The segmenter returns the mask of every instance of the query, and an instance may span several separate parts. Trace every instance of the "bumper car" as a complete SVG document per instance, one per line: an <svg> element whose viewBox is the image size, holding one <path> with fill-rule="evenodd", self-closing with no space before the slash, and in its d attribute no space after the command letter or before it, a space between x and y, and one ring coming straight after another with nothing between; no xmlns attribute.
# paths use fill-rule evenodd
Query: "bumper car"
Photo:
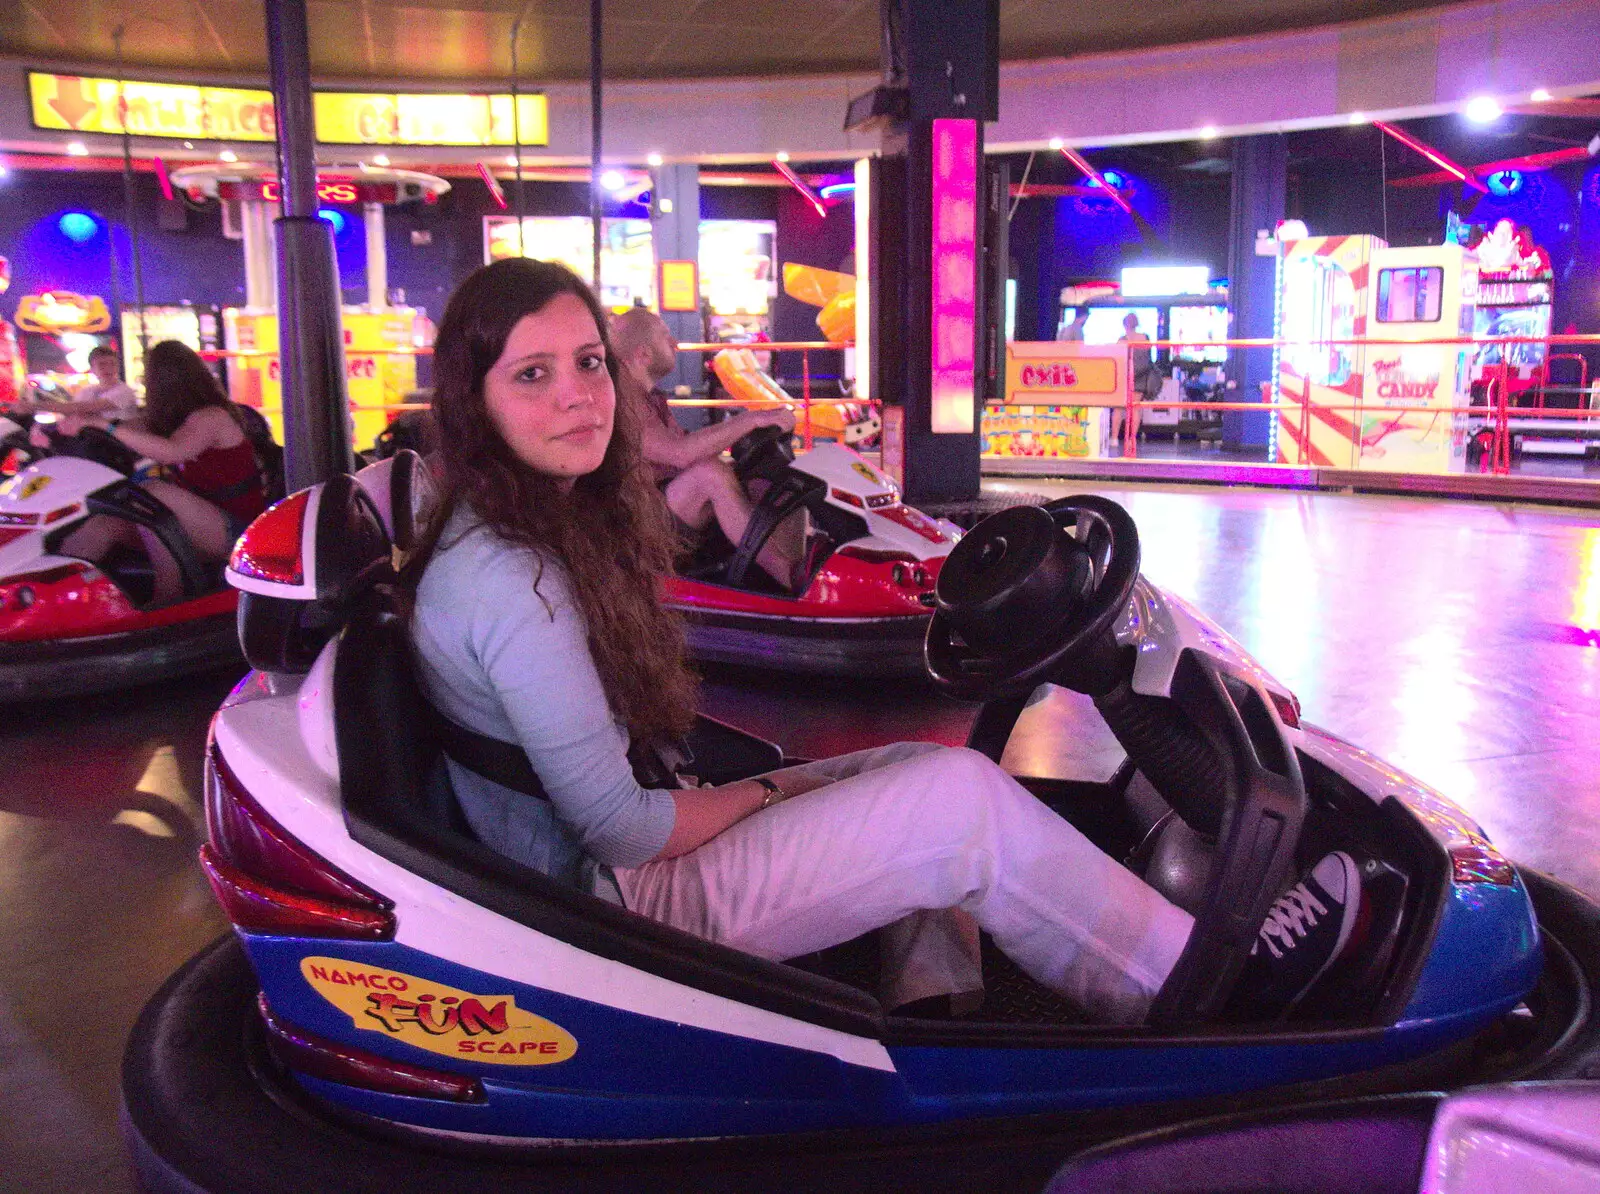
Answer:
<svg viewBox="0 0 1600 1194"><path fill-rule="evenodd" d="M761 493L741 542L733 545L712 526L667 583L663 599L684 617L690 654L698 661L843 677L922 677L921 649L941 565L963 532L952 522L931 517L901 502L896 484L853 450L839 443L823 443L797 456L792 435L769 426L748 434L730 449L734 470L748 491ZM803 514L808 530L804 572L796 589L777 585L755 564L758 554L783 522ZM363 459L377 463L426 443L420 415L397 419Z"/></svg>
<svg viewBox="0 0 1600 1194"><path fill-rule="evenodd" d="M131 478L141 465L138 456L106 432L91 427L72 437L55 435L43 455L12 420L0 420L0 448L14 463L32 459L0 486L0 703L94 693L164 679L237 661L240 657L234 621L237 593L196 556L172 512ZM137 552L96 563L62 554L63 540L96 513L117 516L152 531L177 559L185 591L182 601L158 607L151 606L152 581L148 560Z"/></svg>
<svg viewBox="0 0 1600 1194"><path fill-rule="evenodd" d="M1125 510L1101 497L1077 497L996 514L965 536L943 568L924 650L932 681L953 696L985 699L969 744L996 759L1038 688L1054 684L1087 693L1128 754L1107 783L1021 778L1030 791L1196 916L1192 937L1141 1026L1097 1026L989 950L982 1008L959 1020L888 1014L876 999L871 937L781 964L689 936L525 869L473 839L452 799L423 783L440 748L412 670L392 547L413 534L416 462L402 455L381 490L346 476L288 498L251 525L230 563L251 672L216 714L207 753L203 867L235 931L192 960L154 997L131 1034L123 1069L126 1134L148 1189L266 1192L424 1189L773 1188L775 1167L785 1189L905 1188L909 1162L919 1189L1039 1188L1059 1160L1094 1143L1187 1118L1322 1098L1573 1075L1597 1054L1591 998L1600 967L1596 908L1568 887L1507 862L1461 809L1376 758L1301 720L1295 698L1210 620L1140 577L1137 531ZM1335 847L1361 860L1365 906L1354 942L1288 1018L1262 1019L1232 993L1267 906L1301 868ZM690 743L697 775L723 782L780 765L779 748L703 719Z"/></svg>
<svg viewBox="0 0 1600 1194"><path fill-rule="evenodd" d="M731 448L734 469L749 492L762 492L740 544L731 544L714 531L667 585L665 600L685 616L690 652L698 660L849 677L922 676L921 644L931 615L939 569L962 533L952 522L933 518L901 502L895 483L847 446L824 443L796 457L791 435L769 427L751 433ZM809 529L805 569L794 592L776 585L755 565L756 557L782 522L803 512Z"/></svg>

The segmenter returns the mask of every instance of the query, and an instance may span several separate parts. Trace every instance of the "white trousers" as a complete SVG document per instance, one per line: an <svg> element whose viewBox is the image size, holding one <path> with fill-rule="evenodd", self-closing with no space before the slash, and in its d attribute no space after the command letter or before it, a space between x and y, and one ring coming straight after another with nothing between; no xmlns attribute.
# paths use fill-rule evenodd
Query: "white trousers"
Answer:
<svg viewBox="0 0 1600 1194"><path fill-rule="evenodd" d="M885 944L903 959L907 972L885 992L890 1005L932 992L972 990L976 937L961 930L960 919L927 915L948 908L967 913L1019 967L1105 1023L1140 1022L1187 941L1193 919L1108 856L986 757L968 749L905 742L807 765L826 785L753 814L690 853L615 872L627 908L694 934L774 961L797 957L893 924Z"/></svg>

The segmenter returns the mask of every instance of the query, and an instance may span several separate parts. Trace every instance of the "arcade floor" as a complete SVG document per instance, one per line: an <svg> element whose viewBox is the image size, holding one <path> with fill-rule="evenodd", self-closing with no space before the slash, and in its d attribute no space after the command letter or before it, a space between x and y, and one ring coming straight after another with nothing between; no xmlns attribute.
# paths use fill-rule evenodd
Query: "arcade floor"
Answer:
<svg viewBox="0 0 1600 1194"><path fill-rule="evenodd" d="M1129 506L1140 527L1146 575L1199 604L1300 696L1306 717L1370 749L1451 795L1476 815L1507 854L1600 896L1600 513L1525 506L1216 488L1097 488ZM116 1127L121 1043L143 1003L172 970L225 927L193 859L200 840L200 757L208 718L236 677L225 673L112 696L15 708L0 718L0 1190L116 1194L132 1191ZM821 755L905 737L960 743L974 712L911 685L786 684L770 676L719 671L704 686L707 711L780 741L791 754ZM1011 744L1007 765L1036 774L1109 773L1117 761L1114 745L1082 723L1083 708L1064 698L1051 714L1070 730L1064 746L1022 729ZM1067 492L1032 479L988 486L996 492Z"/></svg>

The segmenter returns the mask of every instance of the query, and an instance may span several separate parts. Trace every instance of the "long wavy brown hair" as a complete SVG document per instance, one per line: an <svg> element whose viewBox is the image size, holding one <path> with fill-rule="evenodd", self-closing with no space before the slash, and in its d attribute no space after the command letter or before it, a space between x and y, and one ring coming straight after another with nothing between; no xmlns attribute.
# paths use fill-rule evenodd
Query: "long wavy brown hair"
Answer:
<svg viewBox="0 0 1600 1194"><path fill-rule="evenodd" d="M563 293L578 297L593 314L614 386L618 367L611 353L607 317L588 285L562 265L519 258L500 261L476 270L457 287L447 305L435 340L433 415L437 425L445 498L415 563L423 568L451 511L462 501L498 536L563 565L587 628L590 650L613 711L637 743L657 743L684 735L693 721L696 683L684 660L684 633L679 618L660 603L660 586L671 568L677 541L670 517L639 452L639 431L632 403L617 402L612 438L600 466L563 491L556 478L533 470L512 451L491 420L482 391L486 374L500 358L515 325Z"/></svg>
<svg viewBox="0 0 1600 1194"><path fill-rule="evenodd" d="M181 342L168 340L151 346L145 359L145 424L153 434L169 437L196 411L208 405L225 409L238 422L238 418L216 376L196 352Z"/></svg>

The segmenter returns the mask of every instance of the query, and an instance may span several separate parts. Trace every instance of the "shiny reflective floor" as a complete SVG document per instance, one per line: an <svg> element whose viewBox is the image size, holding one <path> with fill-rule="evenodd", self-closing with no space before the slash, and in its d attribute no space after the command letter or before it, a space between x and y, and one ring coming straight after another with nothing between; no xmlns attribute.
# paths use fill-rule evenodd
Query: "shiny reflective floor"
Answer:
<svg viewBox="0 0 1600 1194"><path fill-rule="evenodd" d="M1201 487L1144 489L1104 484L1095 490L1127 504L1140 526L1145 574L1208 611L1299 694L1307 718L1355 741L1443 790L1475 814L1507 854L1600 895L1600 513L1521 506ZM0 1190L122 1193L131 1189L115 1127L122 1040L145 1000L180 962L224 928L193 858L199 842L199 765L207 721L234 677L222 674L106 697L9 709L0 714ZM816 756L905 737L960 743L974 713L913 685L850 685L721 670L706 678L706 711L778 740L790 754ZM1117 764L1116 748L1076 698L1063 693L1032 711L1011 744L1007 765L1032 774L1106 774ZM989 489L1058 496L1068 488L1032 479Z"/></svg>

